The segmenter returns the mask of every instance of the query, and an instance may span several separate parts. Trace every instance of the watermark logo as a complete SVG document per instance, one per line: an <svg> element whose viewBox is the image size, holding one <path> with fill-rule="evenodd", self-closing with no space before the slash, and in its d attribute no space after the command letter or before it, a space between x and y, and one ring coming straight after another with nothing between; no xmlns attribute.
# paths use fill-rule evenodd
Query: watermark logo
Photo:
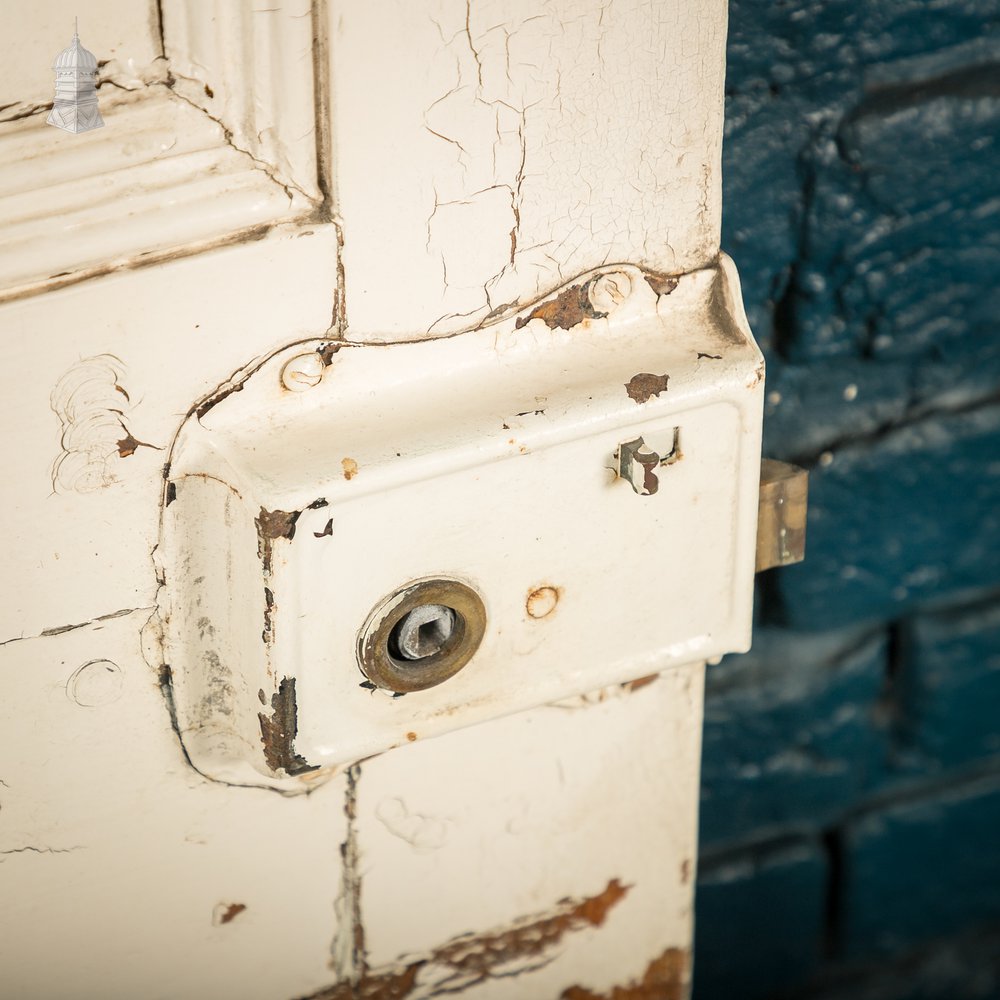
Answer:
<svg viewBox="0 0 1000 1000"><path fill-rule="evenodd" d="M79 133L103 127L104 123L99 111L96 88L97 58L81 45L75 20L73 40L56 58L53 67L55 74L55 96L52 110L47 119L47 123L73 133Z"/></svg>

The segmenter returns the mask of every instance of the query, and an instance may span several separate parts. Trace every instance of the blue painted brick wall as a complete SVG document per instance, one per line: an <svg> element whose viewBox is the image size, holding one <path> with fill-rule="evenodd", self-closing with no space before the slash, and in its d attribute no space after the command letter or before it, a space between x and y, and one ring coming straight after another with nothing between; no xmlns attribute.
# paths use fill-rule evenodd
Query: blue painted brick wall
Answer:
<svg viewBox="0 0 1000 1000"><path fill-rule="evenodd" d="M825 997L888 1000L1000 997L1000 0L731 0L722 241L740 269L751 323L768 359L765 450L774 457L797 460L811 470L808 552L806 563L759 577L755 649L709 669L702 784L702 863L697 904L695 1000Z"/></svg>

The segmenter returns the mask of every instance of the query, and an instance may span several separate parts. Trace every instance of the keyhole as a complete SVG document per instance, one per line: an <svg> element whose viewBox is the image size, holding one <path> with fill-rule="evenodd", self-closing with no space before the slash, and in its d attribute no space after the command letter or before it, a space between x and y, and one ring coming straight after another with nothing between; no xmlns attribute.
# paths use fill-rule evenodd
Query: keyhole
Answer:
<svg viewBox="0 0 1000 1000"><path fill-rule="evenodd" d="M439 653L453 634L455 626L455 611L443 605L428 604L419 606L403 616L393 629L389 638L390 653L398 659L406 661L419 661Z"/></svg>

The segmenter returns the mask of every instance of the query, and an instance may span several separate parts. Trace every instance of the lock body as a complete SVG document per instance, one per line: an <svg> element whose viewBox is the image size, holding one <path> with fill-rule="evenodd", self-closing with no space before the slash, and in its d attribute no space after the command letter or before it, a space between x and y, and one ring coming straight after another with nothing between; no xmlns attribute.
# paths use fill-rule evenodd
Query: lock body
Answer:
<svg viewBox="0 0 1000 1000"><path fill-rule="evenodd" d="M622 265L584 276L512 319L449 338L389 346L305 341L278 352L203 402L187 421L170 456L163 509L161 618L177 727L191 760L204 774L227 781L303 789L339 766L411 741L749 647L756 542L763 362L743 317L735 268L725 257L717 265L670 280ZM302 386L288 372L315 370Z"/></svg>

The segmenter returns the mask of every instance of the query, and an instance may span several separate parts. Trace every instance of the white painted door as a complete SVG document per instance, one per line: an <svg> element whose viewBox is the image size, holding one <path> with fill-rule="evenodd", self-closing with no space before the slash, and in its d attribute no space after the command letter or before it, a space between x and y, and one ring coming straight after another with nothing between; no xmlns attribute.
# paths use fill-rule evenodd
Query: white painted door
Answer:
<svg viewBox="0 0 1000 1000"><path fill-rule="evenodd" d="M748 643L755 511L743 482L759 458L760 359L745 329L734 271L718 258L725 3L486 0L270 2L167 0L145 6L102 0L84 10L56 1L0 12L10 55L0 67L0 309L5 560L0 622L0 993L20 997L471 997L508 998L685 997L689 983L703 659ZM473 688L430 712L432 693L349 711L361 750L332 752L298 775L267 739L292 741L276 703L281 678L234 640L224 674L204 666L219 622L197 613L197 559L248 550L258 573L258 539L225 502L169 534L180 474L174 447L201 428L216 455L211 407L248 435L233 474L214 485L232 495L241 475L274 484L300 457L274 433L344 396L316 389L326 368L290 370L294 410L265 418L267 359L350 352L353 405L339 419L376 412L394 391L467 362L472 380L460 423L453 395L440 400L407 459L436 453L453 430L476 455L490 436L472 420L497 384L486 360L504 336L517 346L528 379L547 356L552 399L588 356L587 384L615 385L615 401L549 414L543 401L496 417L515 444L496 489L511 489L493 520L462 507L482 556L500 565L537 523L516 483L548 482L540 426L572 437L628 405L708 407L720 385L740 385L721 405L733 412L675 467L712 453L713 470L675 518L735 481L721 542L708 515L704 545L656 577L679 589L659 597L638 558L634 594L602 585L602 541L615 526L591 517L593 551L565 557L567 579L510 569L512 630L553 629L553 650L590 629L629 652L618 663L600 642L577 642L572 658L533 652L532 670L560 681L536 686L515 673L515 652L489 661L496 707L474 710ZM103 129L74 134L46 125L54 59L69 42L76 12L82 44L96 54ZM401 560L398 544L372 542L337 563L343 594ZM242 569L229 567L203 596L243 638ZM294 638L288 671L305 670L316 626L298 628L278 603L262 612ZM649 343L676 367L652 366L621 385L615 362ZM420 531L430 511L408 495L391 512L403 538ZM346 453L330 473L344 491L373 473L367 459ZM342 514L331 493L330 515L313 507L299 537L321 541ZM252 710L237 695L258 668L275 684ZM641 323L619 343L611 313L625 297ZM192 463L180 488L212 492L213 470ZM428 364L399 345L455 337ZM583 522L573 487L555 484L550 499ZM655 533L640 548L662 569L671 552ZM301 679L298 711L328 720ZM509 510L514 540L490 533ZM627 294L596 278L630 275ZM548 518L538 537L558 535L562 517ZM374 519L381 491L356 508ZM621 480L615 496L646 503ZM718 619L690 611L702 597ZM228 720L243 710L251 730Z"/></svg>

